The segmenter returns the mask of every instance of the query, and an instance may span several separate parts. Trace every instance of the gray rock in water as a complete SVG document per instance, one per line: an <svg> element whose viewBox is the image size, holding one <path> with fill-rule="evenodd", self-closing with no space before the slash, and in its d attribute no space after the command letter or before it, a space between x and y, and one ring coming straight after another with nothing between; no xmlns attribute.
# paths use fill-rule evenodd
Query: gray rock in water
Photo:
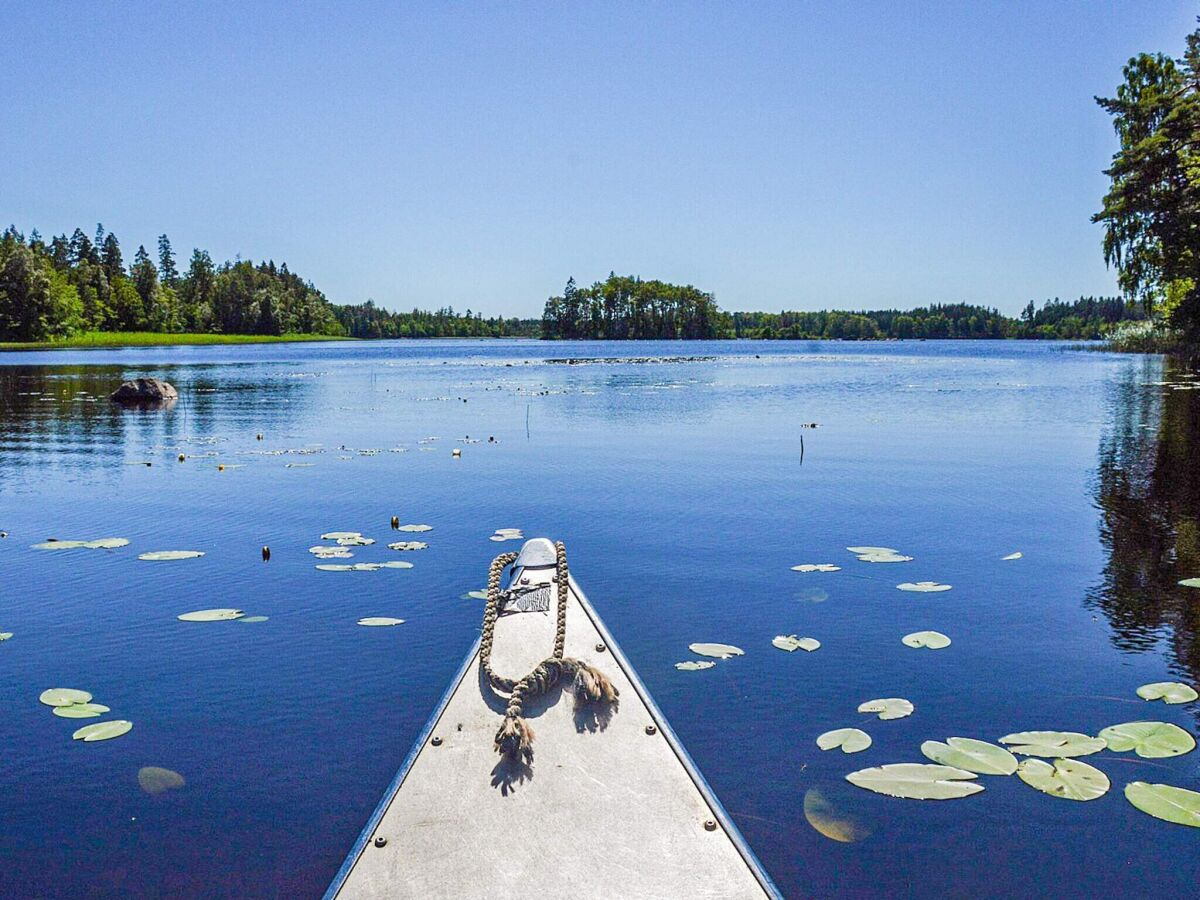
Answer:
<svg viewBox="0 0 1200 900"><path fill-rule="evenodd" d="M110 397L113 402L124 405L165 405L178 399L178 391L169 383L156 378L137 378L139 379L124 382Z"/></svg>

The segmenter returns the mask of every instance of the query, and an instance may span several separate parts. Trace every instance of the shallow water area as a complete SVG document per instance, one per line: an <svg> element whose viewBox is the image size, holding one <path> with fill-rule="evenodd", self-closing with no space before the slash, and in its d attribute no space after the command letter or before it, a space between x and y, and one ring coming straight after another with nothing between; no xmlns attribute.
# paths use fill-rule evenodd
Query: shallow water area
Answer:
<svg viewBox="0 0 1200 900"><path fill-rule="evenodd" d="M1162 358L1075 351L1060 344L968 341L904 343L411 341L0 354L0 568L5 574L0 647L1 896L311 897L323 892L478 632L488 561L520 543L489 540L506 529L565 540L574 574L765 867L788 896L1027 894L1193 894L1198 831L1144 816L1121 795L1136 779L1200 790L1200 751L1162 760L1106 752L1085 758L1113 781L1108 794L1084 804L1047 796L1012 777L981 776L984 792L941 803L872 795L843 780L854 769L923 759L921 742L1048 729L1095 734L1114 723L1157 719L1196 733L1200 703L1146 703L1134 691L1147 682L1200 681L1199 590L1177 584L1200 573L1200 398ZM88 691L135 727L111 741L72 741L80 721L53 716L38 695L59 685ZM106 398L124 378L163 376L181 395L169 410L120 410ZM333 564L411 563L411 569L316 570L322 534L362 533ZM677 670L693 642L732 644L746 652L702 670ZM871 747L851 755L817 748L818 734L852 726L870 733ZM908 698L915 712L890 722L855 712L871 698ZM121 536L127 547L36 550L50 538L87 541ZM911 560L882 564L856 558L846 547L896 548ZM904 646L901 637L932 630L953 640L935 653ZM771 640L792 633L819 640L816 652L780 653ZM179 621L181 613L226 608L244 611L244 620ZM179 777L150 794L138 782L147 766ZM197 550L200 557L141 562L140 553ZM953 585L943 593L896 590L921 581ZM374 617L404 619L398 627L359 627ZM387 547L412 538L429 545L417 553ZM835 564L839 571L791 571L805 563Z"/></svg>

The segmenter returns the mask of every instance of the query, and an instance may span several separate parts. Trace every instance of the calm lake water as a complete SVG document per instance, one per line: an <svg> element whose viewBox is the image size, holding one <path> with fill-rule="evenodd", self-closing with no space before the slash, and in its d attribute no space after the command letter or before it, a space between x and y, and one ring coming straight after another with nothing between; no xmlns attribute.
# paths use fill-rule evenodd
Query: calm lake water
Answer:
<svg viewBox="0 0 1200 900"><path fill-rule="evenodd" d="M0 355L0 630L15 634L0 646L0 896L316 897L325 889L477 633L482 604L459 595L483 586L490 557L518 545L488 542L496 527L564 539L575 574L765 866L787 895L1195 895L1200 833L1138 813L1120 793L1134 779L1200 788L1200 751L1164 761L1108 752L1086 758L1114 781L1107 796L1086 804L1048 797L1014 778L983 777L984 793L945 803L893 800L846 785L847 771L891 762L922 761L920 742L1045 728L1089 732L1123 721L1158 718L1195 732L1200 705L1147 705L1133 694L1143 682L1200 679L1200 593L1175 584L1200 572L1200 392L1156 384L1178 378L1160 358L1113 355L1034 343L567 343L444 341ZM390 517L434 526L412 570L337 574L316 571L308 549L327 530L358 530L380 541L353 561L392 560ZM119 740L85 745L70 738L82 721L55 717L37 696L54 686L84 688L136 727ZM104 398L122 379L149 373L170 379L183 397L171 411L119 412ZM862 840L835 842L808 823L803 799L816 788ZM747 653L704 672L676 671L691 641L732 642ZM855 756L818 751L815 736L844 725L866 728L876 743ZM914 715L886 723L855 713L858 703L877 697L908 697ZM264 623L180 623L175 616L203 607L241 607ZM34 542L115 536L132 541L122 550L34 551ZM141 766L163 766L184 776L185 787L151 797L137 783ZM885 545L916 558L897 565L858 563L846 545ZM937 653L903 647L900 636L923 628L946 632L954 644ZM780 653L770 640L788 632L820 639L818 652ZM895 584L926 579L953 584L948 594L904 594ZM138 562L138 552L200 549L203 559ZM369 614L407 619L397 629L356 626ZM796 574L793 564L838 563L842 572Z"/></svg>

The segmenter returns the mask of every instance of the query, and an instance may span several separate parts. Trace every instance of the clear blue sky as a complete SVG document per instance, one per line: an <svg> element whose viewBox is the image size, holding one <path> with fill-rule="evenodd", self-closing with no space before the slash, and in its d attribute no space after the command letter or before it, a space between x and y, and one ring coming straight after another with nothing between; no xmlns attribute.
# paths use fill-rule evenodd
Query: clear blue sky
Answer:
<svg viewBox="0 0 1200 900"><path fill-rule="evenodd" d="M333 3L5 4L0 16L0 221L48 234L103 222L131 253L165 230L182 258L198 245L220 260L236 256L286 261L339 303L373 298L387 307L441 306L533 316L570 275L585 284L615 271L698 285L729 309L907 306L955 299L995 305L1011 314L1029 300L1116 292L1089 215L1098 207L1115 138L1092 96L1113 92L1126 58L1143 50L1179 53L1198 8L1191 2L964 3L573 3L367 4Z"/></svg>

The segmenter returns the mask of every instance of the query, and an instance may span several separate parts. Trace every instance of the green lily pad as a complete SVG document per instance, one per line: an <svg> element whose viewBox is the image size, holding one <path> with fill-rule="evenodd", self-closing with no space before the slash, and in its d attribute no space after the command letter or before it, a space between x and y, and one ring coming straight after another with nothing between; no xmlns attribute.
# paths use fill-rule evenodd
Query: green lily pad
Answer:
<svg viewBox="0 0 1200 900"><path fill-rule="evenodd" d="M414 551L423 550L428 547L428 543L417 541L401 541L388 544L389 549L400 551Z"/></svg>
<svg viewBox="0 0 1200 900"><path fill-rule="evenodd" d="M343 537L336 539L336 544L342 547L357 546L368 546L375 543L374 539L365 537L361 535L357 535L352 537Z"/></svg>
<svg viewBox="0 0 1200 900"><path fill-rule="evenodd" d="M240 617L236 620L243 623L261 623L269 620L268 616L257 615L253 616L246 616Z"/></svg>
<svg viewBox="0 0 1200 900"><path fill-rule="evenodd" d="M810 652L814 651L821 646L820 642L814 638L808 637L798 638L795 634L775 636L772 641L773 646L784 651L791 652L800 649Z"/></svg>
<svg viewBox="0 0 1200 900"><path fill-rule="evenodd" d="M140 554L138 560L157 561L181 560L202 557L206 554L200 551L180 550L174 550L170 551L156 551Z"/></svg>
<svg viewBox="0 0 1200 900"><path fill-rule="evenodd" d="M472 590L460 596L460 599L466 599L487 600L488 596L487 592L483 590Z"/></svg>
<svg viewBox="0 0 1200 900"><path fill-rule="evenodd" d="M915 708L911 702L902 698L883 698L867 701L859 705L857 709L859 713L877 714L880 720L889 720L903 718L911 715Z"/></svg>
<svg viewBox="0 0 1200 900"><path fill-rule="evenodd" d="M355 571L355 566L351 564L318 564L314 568L321 571L328 571L332 572L341 571Z"/></svg>
<svg viewBox="0 0 1200 900"><path fill-rule="evenodd" d="M73 739L88 742L94 742L112 739L128 733L133 727L132 721L124 720L110 720L110 721L84 726L73 733Z"/></svg>
<svg viewBox="0 0 1200 900"><path fill-rule="evenodd" d="M792 571L807 573L814 572L833 572L840 571L841 567L831 564L803 564L790 567Z"/></svg>
<svg viewBox="0 0 1200 900"><path fill-rule="evenodd" d="M857 560L872 563L900 563L912 561L913 557L904 555L894 552L887 553L877 552L858 555Z"/></svg>
<svg viewBox="0 0 1200 900"><path fill-rule="evenodd" d="M45 705L56 707L64 707L79 703L89 703L93 698L91 693L81 690L61 688L53 688L43 691L38 700Z"/></svg>
<svg viewBox="0 0 1200 900"><path fill-rule="evenodd" d="M715 667L716 663L710 660L703 661L687 661L676 663L675 668L682 671L694 671L703 670Z"/></svg>
<svg viewBox="0 0 1200 900"><path fill-rule="evenodd" d="M374 626L378 627L387 626L394 626L402 624L406 621L400 618L384 617L365 617L358 620L357 624L361 626Z"/></svg>
<svg viewBox="0 0 1200 900"><path fill-rule="evenodd" d="M860 752L870 747L873 739L865 732L857 728L840 728L823 733L817 737L816 744L823 751L839 748L846 754Z"/></svg>
<svg viewBox="0 0 1200 900"><path fill-rule="evenodd" d="M319 545L309 548L309 553L322 559L327 558L350 558L354 555L347 547L338 546Z"/></svg>
<svg viewBox="0 0 1200 900"><path fill-rule="evenodd" d="M378 564L378 568L405 569L409 569L414 567L414 564L406 561L393 560Z"/></svg>
<svg viewBox="0 0 1200 900"><path fill-rule="evenodd" d="M959 768L943 765L912 763L901 763L869 768L853 772L846 776L846 780L859 787L889 796L908 799L941 800L965 797L983 791L983 786L975 783L976 774Z"/></svg>
<svg viewBox="0 0 1200 900"><path fill-rule="evenodd" d="M690 651L699 655L725 659L735 656L739 656L744 655L744 651L735 646L717 643L693 643L688 646Z"/></svg>
<svg viewBox="0 0 1200 900"><path fill-rule="evenodd" d="M172 770L154 766L142 767L138 772L137 778L139 785L144 792L151 795L158 795L168 791L182 788L185 784L185 780L180 774Z"/></svg>
<svg viewBox="0 0 1200 900"><path fill-rule="evenodd" d="M1017 769L1018 763L1016 759L1008 750L990 743L974 739L958 737L949 737L945 743L930 740L922 743L920 748L923 755L936 763L947 765L986 775L1012 775Z"/></svg>
<svg viewBox="0 0 1200 900"><path fill-rule="evenodd" d="M934 592L942 592L951 590L951 585L928 581L914 583L906 582L896 586L900 590L910 592L919 592L923 593Z"/></svg>
<svg viewBox="0 0 1200 900"><path fill-rule="evenodd" d="M1023 552L1017 551L1002 557L1002 561L1009 561L1018 560L1023 558Z"/></svg>
<svg viewBox="0 0 1200 900"><path fill-rule="evenodd" d="M1164 784L1147 783L1138 781L1127 784L1124 790L1125 797L1136 808L1149 815L1166 821L1193 827L1200 827L1200 793L1185 789Z"/></svg>
<svg viewBox="0 0 1200 900"><path fill-rule="evenodd" d="M14 633L8 632L0 632L0 642L6 641L10 639L14 636Z"/></svg>
<svg viewBox="0 0 1200 900"><path fill-rule="evenodd" d="M354 539L363 537L360 532L352 531L334 531L325 533L319 537L323 540L331 540L335 541L345 539Z"/></svg>
<svg viewBox="0 0 1200 900"><path fill-rule="evenodd" d="M914 648L925 648L934 650L946 648L951 644L951 639L942 633L934 631L922 631L908 634L901 638L903 645Z"/></svg>
<svg viewBox="0 0 1200 900"><path fill-rule="evenodd" d="M399 526L396 530L404 532L411 532L415 533L426 532L433 530L432 526L425 524L407 524Z"/></svg>
<svg viewBox="0 0 1200 900"><path fill-rule="evenodd" d="M1193 588L1200 588L1200 577L1195 578L1190 578L1179 581L1178 584L1181 586Z"/></svg>
<svg viewBox="0 0 1200 900"><path fill-rule="evenodd" d="M885 555L897 554L899 551L894 548L867 546L857 546L855 547L847 547L846 550L857 555L870 555L874 554Z"/></svg>
<svg viewBox="0 0 1200 900"><path fill-rule="evenodd" d="M101 704L91 703L76 703L66 706L56 706L52 711L57 716L68 718L85 718L96 717L111 711L109 707Z"/></svg>
<svg viewBox="0 0 1200 900"><path fill-rule="evenodd" d="M1159 722L1129 722L1107 727L1099 732L1099 737L1106 741L1108 748L1116 752L1135 751L1140 758L1164 758L1182 755L1195 748L1196 742L1192 735L1174 724Z"/></svg>
<svg viewBox="0 0 1200 900"><path fill-rule="evenodd" d="M1088 755L1098 752L1107 746L1105 740L1080 733L1053 731L1031 731L1009 734L999 739L1001 743L1009 745L1012 752L1023 755L1056 758L1074 757Z"/></svg>
<svg viewBox="0 0 1200 900"><path fill-rule="evenodd" d="M842 784L809 788L805 793L803 806L805 818L811 827L827 838L842 843L854 843L864 840L872 834L872 829L858 817L844 811L840 808L843 804L837 802L839 789L850 791Z"/></svg>
<svg viewBox="0 0 1200 900"><path fill-rule="evenodd" d="M1080 760L1059 758L1054 760L1052 764L1040 759L1028 759L1021 761L1016 772L1022 781L1040 791L1055 796L1078 801L1089 801L1102 796L1109 790L1110 780L1104 772Z"/></svg>
<svg viewBox="0 0 1200 900"><path fill-rule="evenodd" d="M1136 692L1138 696L1149 701L1162 699L1165 704L1178 704L1190 702L1196 700L1200 695L1189 685L1177 682L1159 682L1146 684L1139 687Z"/></svg>
<svg viewBox="0 0 1200 900"><path fill-rule="evenodd" d="M215 608L195 611L176 616L180 621L197 622L224 621L241 618L245 615L242 610L230 608Z"/></svg>
<svg viewBox="0 0 1200 900"><path fill-rule="evenodd" d="M128 545L130 540L123 538L103 538L94 540L53 540L33 545L32 549L47 550L90 549L115 549Z"/></svg>

